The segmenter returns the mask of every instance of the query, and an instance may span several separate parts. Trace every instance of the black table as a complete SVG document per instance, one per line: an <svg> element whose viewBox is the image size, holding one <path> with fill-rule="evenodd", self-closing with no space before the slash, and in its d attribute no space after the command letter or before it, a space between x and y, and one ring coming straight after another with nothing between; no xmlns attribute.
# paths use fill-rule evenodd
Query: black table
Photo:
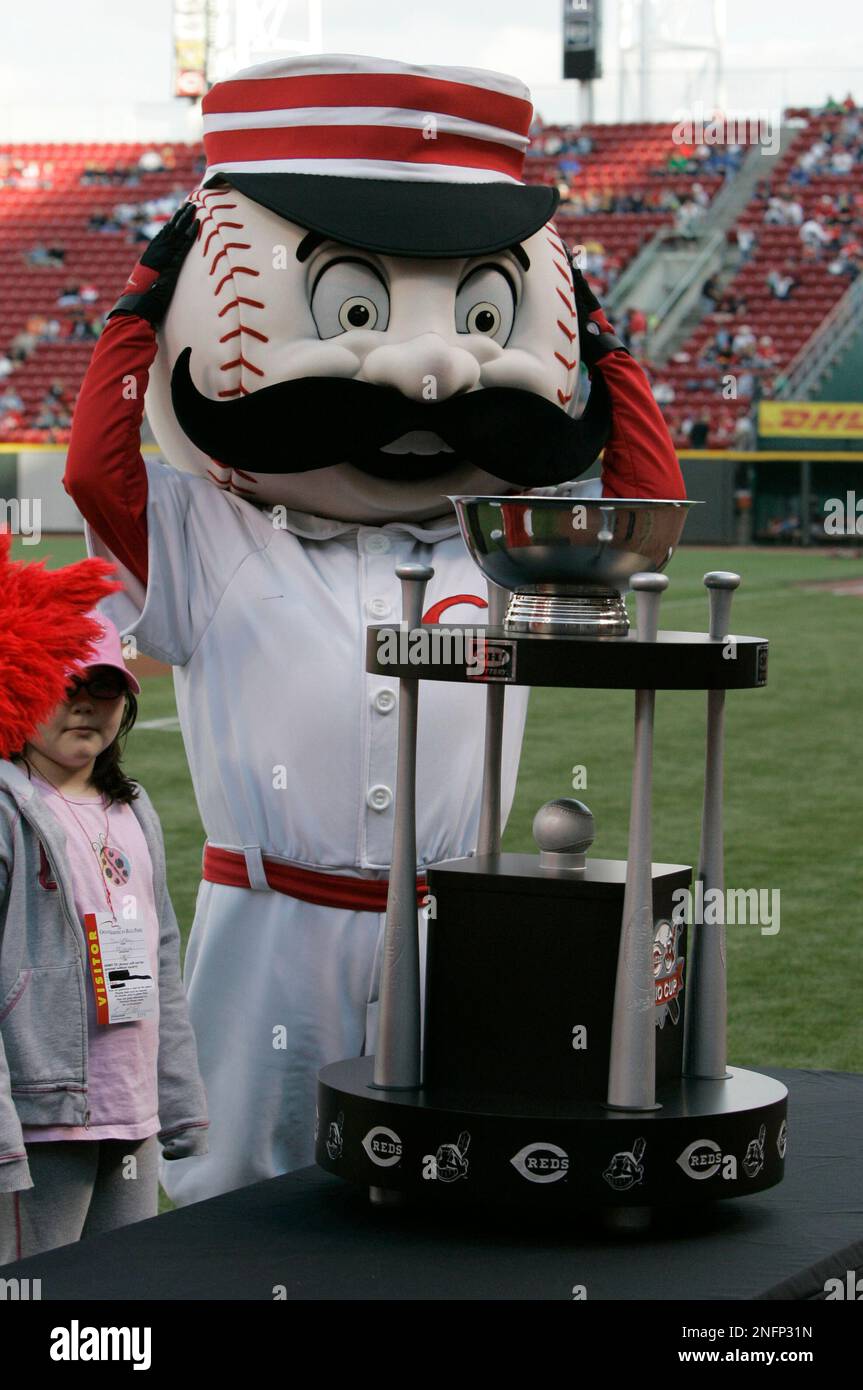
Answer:
<svg viewBox="0 0 863 1390"><path fill-rule="evenodd" d="M391 1210L371 1208L367 1195L312 1167L263 1182L92 1239L3 1267L2 1278L42 1279L42 1300L274 1300L274 1288L283 1285L287 1299L572 1300L574 1286L585 1285L589 1300L823 1298L824 1279L863 1266L863 1075L762 1068L789 1087L789 1140L785 1182L748 1199L717 1202L704 1209L663 1212L654 1228L642 1234L608 1234L576 1223L539 1226L535 1218L512 1210L444 1213L416 1208Z"/></svg>

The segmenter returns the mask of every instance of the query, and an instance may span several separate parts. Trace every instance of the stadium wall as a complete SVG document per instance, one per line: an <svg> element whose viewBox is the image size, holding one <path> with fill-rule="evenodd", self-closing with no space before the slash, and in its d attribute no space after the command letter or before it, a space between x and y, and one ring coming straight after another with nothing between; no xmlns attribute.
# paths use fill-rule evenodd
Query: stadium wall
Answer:
<svg viewBox="0 0 863 1390"><path fill-rule="evenodd" d="M863 452L818 449L811 440L783 441L760 451L684 450L679 455L689 498L703 503L689 514L683 544L727 546L780 537L779 519L798 513L810 517L811 526L802 527L799 536L787 529L786 539L804 544L830 543L830 536L819 536L817 522L823 516L827 496L842 496L854 486L863 498ZM62 484L66 455L65 446L26 445L0 444L0 521L20 535L83 532L83 518ZM599 475L599 462L584 475L584 479ZM144 445L143 453L158 457L158 448ZM772 535L772 518L777 518L777 535Z"/></svg>

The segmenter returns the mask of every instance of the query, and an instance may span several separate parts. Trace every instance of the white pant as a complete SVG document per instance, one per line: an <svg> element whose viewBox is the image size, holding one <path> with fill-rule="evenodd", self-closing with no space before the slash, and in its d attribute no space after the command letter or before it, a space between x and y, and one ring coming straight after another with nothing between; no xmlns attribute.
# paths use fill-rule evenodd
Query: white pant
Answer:
<svg viewBox="0 0 863 1390"><path fill-rule="evenodd" d="M325 1064L375 1051L379 976L385 914L313 905L274 891L264 892L204 882L200 886L184 976L210 1119L208 1155L160 1162L160 1179L171 1200L182 1206L313 1163L316 1074ZM420 913L421 958L424 964L426 921Z"/></svg>

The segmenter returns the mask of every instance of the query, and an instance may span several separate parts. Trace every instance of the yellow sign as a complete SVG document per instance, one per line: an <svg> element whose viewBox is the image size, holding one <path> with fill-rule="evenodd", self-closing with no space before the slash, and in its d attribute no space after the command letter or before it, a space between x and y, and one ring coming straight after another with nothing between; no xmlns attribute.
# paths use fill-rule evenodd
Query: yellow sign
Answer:
<svg viewBox="0 0 863 1390"><path fill-rule="evenodd" d="M762 401L759 405L759 435L771 437L792 436L811 438L831 438L838 439L863 437L863 404L851 402L822 402Z"/></svg>

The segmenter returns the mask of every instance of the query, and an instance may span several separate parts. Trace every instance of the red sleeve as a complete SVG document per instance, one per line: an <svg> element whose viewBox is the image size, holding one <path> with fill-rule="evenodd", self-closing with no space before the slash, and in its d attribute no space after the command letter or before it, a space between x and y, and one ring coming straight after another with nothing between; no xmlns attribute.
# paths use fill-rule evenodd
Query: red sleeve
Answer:
<svg viewBox="0 0 863 1390"><path fill-rule="evenodd" d="M602 457L603 496L633 498L686 499L685 485L670 433L643 370L626 351L616 350L602 358L594 370L599 371L609 391L612 409L612 429ZM590 316L605 331L614 331L600 309Z"/></svg>
<svg viewBox="0 0 863 1390"><path fill-rule="evenodd" d="M140 451L140 434L149 369L157 352L156 332L146 320L133 315L118 315L108 321L95 348L80 391L73 417L64 483L65 488L100 539L143 584L147 583L148 545L146 513L148 492L146 470Z"/></svg>

